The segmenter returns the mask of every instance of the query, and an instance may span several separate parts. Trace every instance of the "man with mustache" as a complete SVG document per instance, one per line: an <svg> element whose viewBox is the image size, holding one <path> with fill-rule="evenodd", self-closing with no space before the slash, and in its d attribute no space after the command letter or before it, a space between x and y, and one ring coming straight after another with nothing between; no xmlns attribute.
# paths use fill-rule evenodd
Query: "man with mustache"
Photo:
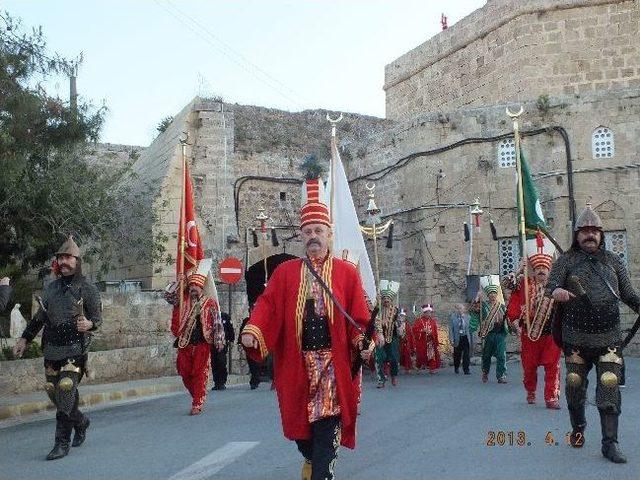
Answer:
<svg viewBox="0 0 640 480"><path fill-rule="evenodd" d="M545 371L544 379L545 383L544 396L546 408L560 410L559 397L559 363L561 351L554 341L551 334L551 318L554 300L545 294L546 286L556 247L539 232L537 237L526 241L525 248L529 257L523 261L529 261L528 298L525 294L524 264L519 272L509 274L503 283L507 289L512 291L507 308L507 318L511 324L518 324L521 329L521 360L523 371L523 382L526 392L527 404L536 404L537 372L539 366L543 366ZM528 304L529 326L526 320L527 300Z"/></svg>
<svg viewBox="0 0 640 480"><path fill-rule="evenodd" d="M397 282L386 280L380 280L380 291L382 306L379 317L379 322L377 335L381 337L380 343L384 342L382 347L375 349L375 358L376 372L378 381L377 388L384 388L387 377L385 371L385 367L388 362L389 366L389 371L391 378L391 384L396 387L397 381L399 358L399 342L397 297L400 284Z"/></svg>
<svg viewBox="0 0 640 480"><path fill-rule="evenodd" d="M91 332L95 332L101 324L101 301L99 293L95 286L82 275L80 249L70 235L56 253L56 258L59 277L45 288L39 310L29 323L14 348L14 354L17 358L22 356L28 344L44 326L42 340L47 394L56 407L56 427L54 447L48 455L47 460L60 459L68 454L71 446L78 447L85 441L87 429L90 423L89 418L78 409L79 398L78 386L86 371L87 355L91 339ZM71 444L71 433L74 428L75 434Z"/></svg>
<svg viewBox="0 0 640 480"><path fill-rule="evenodd" d="M306 180L303 190L303 206L301 210L301 238L306 250L306 259L294 259L280 264L273 273L264 292L258 299L242 332L242 342L251 358L260 362L271 350L274 359L275 383L285 438L296 441L298 449L304 457L302 479L332 479L339 444L354 449L358 394L358 383L352 379L351 365L352 355L363 348L363 338L360 330L365 331L370 318L360 277L354 264L333 257L329 248L332 232L328 209L322 198L322 184L320 179ZM357 329L345 316L345 312L361 327ZM310 268L322 279L322 283L312 274ZM335 300L325 291L325 286L331 291ZM337 307L337 301L344 311Z"/></svg>
<svg viewBox="0 0 640 480"><path fill-rule="evenodd" d="M224 331L221 319L213 278L211 274L212 259L202 259L197 267L188 274L185 296L181 316L179 305L179 292L165 293L165 299L174 306L171 325L171 331L176 338L174 346L178 348L176 364L178 373L182 378L184 384L192 398L190 415L199 415L202 411L206 398L207 391L206 386L209 373L211 349L222 350L225 345Z"/></svg>
<svg viewBox="0 0 640 480"><path fill-rule="evenodd" d="M482 348L482 382L487 383L490 370L492 357L496 357L496 374L497 382L501 384L507 384L506 351L506 339L509 329L506 320L506 309L503 302L499 299L500 285L494 282L493 278L489 277L489 283L479 290L475 300L470 307L470 327L472 332L478 329L483 330L483 325L487 325L487 328L491 327L483 339ZM484 299L485 294L487 299Z"/></svg>
<svg viewBox="0 0 640 480"><path fill-rule="evenodd" d="M594 365L597 373L596 404L600 415L602 435L602 455L614 463L626 463L626 459L618 446L618 421L621 410L621 398L619 386L623 362L619 348L622 341L620 324L619 301L623 302L637 312L640 307L640 298L632 286L626 266L618 256L604 249L603 223L589 203L586 209L577 217L572 245L569 251L562 255L553 266L547 286L547 294L552 295L555 301L562 304L561 312L562 338L567 372L566 383L566 394L572 430L569 436L570 444L577 449L583 446L586 424L585 409L589 372Z"/></svg>

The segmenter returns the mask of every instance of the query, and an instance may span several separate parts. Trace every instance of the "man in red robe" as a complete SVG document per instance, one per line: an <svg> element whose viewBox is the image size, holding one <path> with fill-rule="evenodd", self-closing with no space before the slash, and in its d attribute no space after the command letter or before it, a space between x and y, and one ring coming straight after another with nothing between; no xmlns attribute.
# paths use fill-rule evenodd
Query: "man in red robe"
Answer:
<svg viewBox="0 0 640 480"><path fill-rule="evenodd" d="M422 315L417 318L412 327L415 344L416 356L416 367L418 370L427 368L430 374L435 373L440 366L440 361L437 318L433 316L433 306L429 304L422 305Z"/></svg>
<svg viewBox="0 0 640 480"><path fill-rule="evenodd" d="M182 316L180 314L179 303L177 297L178 292L173 293L168 292L164 295L168 302L174 305L171 326L171 331L176 338L175 345L178 349L176 365L177 370L192 398L191 415L197 415L201 413L206 397L207 390L206 386L210 367L210 360L211 344L220 349L224 347L224 330L221 322L220 313L212 277L210 272L212 263L212 259L202 259L198 266L189 276L187 282L187 291L184 298Z"/></svg>
<svg viewBox="0 0 640 480"><path fill-rule="evenodd" d="M413 372L415 356L415 345L412 327L407 318L405 309L401 309L398 317L400 341L400 363L403 367L406 373Z"/></svg>
<svg viewBox="0 0 640 480"><path fill-rule="evenodd" d="M525 284L523 275L519 272L509 275L505 280L505 287L512 291L507 310L507 318L511 324L518 324L521 328L521 358L523 370L523 382L527 395L526 399L529 404L536 404L537 370L539 366L543 366L545 371L545 384L544 395L546 407L550 409L560 409L559 399L559 363L561 351L553 340L551 333L551 318L554 300L544 294L552 264L555 249L548 239L538 236L538 238L526 241L528 259L533 275L528 279L529 327L526 325Z"/></svg>
<svg viewBox="0 0 640 480"><path fill-rule="evenodd" d="M318 179L305 182L305 191L308 199L301 211L301 238L306 249L306 256L314 270L358 327L354 326L344 315L310 271L303 259L295 259L280 264L273 273L263 294L258 298L249 320L242 333L242 342L251 357L259 361L271 350L274 359L275 383L285 438L295 441L305 460L303 466L303 479L332 479L339 444L354 449L357 412L357 382L352 378L351 367L352 353L362 349L363 335L370 318L359 274L352 264L333 257L329 250L331 227L327 206L321 202L321 183Z"/></svg>

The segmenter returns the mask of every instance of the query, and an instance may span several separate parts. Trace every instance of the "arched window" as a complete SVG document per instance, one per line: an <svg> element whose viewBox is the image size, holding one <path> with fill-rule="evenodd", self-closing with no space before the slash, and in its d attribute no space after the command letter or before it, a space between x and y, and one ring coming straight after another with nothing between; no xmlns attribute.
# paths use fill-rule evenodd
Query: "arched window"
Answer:
<svg viewBox="0 0 640 480"><path fill-rule="evenodd" d="M511 167L516 165L516 161L515 142L513 138L507 138L500 142L498 149L498 156L499 166L502 168L506 168Z"/></svg>
<svg viewBox="0 0 640 480"><path fill-rule="evenodd" d="M615 152L614 145L614 137L613 133L608 127L600 126L593 131L592 138L592 155L594 159L605 158L609 158L613 157Z"/></svg>

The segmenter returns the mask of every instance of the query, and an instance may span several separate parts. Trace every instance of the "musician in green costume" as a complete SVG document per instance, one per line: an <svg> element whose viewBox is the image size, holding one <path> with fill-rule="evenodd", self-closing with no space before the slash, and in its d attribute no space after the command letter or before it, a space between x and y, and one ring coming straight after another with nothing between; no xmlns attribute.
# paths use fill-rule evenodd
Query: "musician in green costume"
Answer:
<svg viewBox="0 0 640 480"><path fill-rule="evenodd" d="M473 332L479 328L479 337L483 338L482 359L482 382L487 383L490 370L492 357L496 357L496 376L499 383L507 383L506 372L506 337L509 331L505 320L506 310L504 303L498 299L499 285L490 283L481 290L470 308L470 325ZM486 300L482 297L486 296Z"/></svg>

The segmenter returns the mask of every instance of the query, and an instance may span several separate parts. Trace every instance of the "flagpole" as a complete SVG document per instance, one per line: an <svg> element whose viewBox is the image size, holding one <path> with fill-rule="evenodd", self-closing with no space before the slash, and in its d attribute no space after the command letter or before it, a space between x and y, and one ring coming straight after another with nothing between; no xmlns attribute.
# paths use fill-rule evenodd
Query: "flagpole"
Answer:
<svg viewBox="0 0 640 480"><path fill-rule="evenodd" d="M259 207L259 214L255 217L260 223L260 227L262 235L262 245L261 247L263 259L264 275L264 285L266 288L268 281L268 266L266 252L266 241L267 237L266 228L266 223L269 218L266 214L264 207Z"/></svg>
<svg viewBox="0 0 640 480"><path fill-rule="evenodd" d="M336 159L335 152L337 149L336 128L338 123L343 119L342 112L337 119L332 119L329 114L326 115L326 119L331 125L331 151L330 172L331 176L330 207L330 219L333 224L334 221L334 211L335 195L336 173Z"/></svg>
<svg viewBox="0 0 640 480"><path fill-rule="evenodd" d="M380 210L377 206L375 200L375 184L371 183L367 183L365 187L368 191L368 195L369 199L367 209L368 218L367 221L368 227L361 226L360 230L365 234L372 237L374 253L374 277L376 284L376 305L381 305L380 290L380 280L379 257L377 240L379 235L381 235L389 228L392 223L391 219L383 224L380 215Z"/></svg>
<svg viewBox="0 0 640 480"><path fill-rule="evenodd" d="M519 232L522 256L524 260L524 277L525 299L525 324L528 332L530 328L529 293L528 264L526 256L526 234L525 223L524 200L524 194L522 172L522 167L520 151L520 140L518 118L524 111L522 105L519 110L514 113L507 106L506 113L513 120L514 138L516 159L516 163L518 179L517 186L518 201L519 205L518 219Z"/></svg>
<svg viewBox="0 0 640 480"><path fill-rule="evenodd" d="M178 261L178 274L179 318L182 319L184 304L184 275L185 233L186 198L185 194L186 186L186 148L188 137L188 133L185 138L180 138L181 148L182 178L181 203L179 233L178 237L180 242L179 249L180 254Z"/></svg>
<svg viewBox="0 0 640 480"><path fill-rule="evenodd" d="M336 128L338 123L343 119L342 112L337 119L332 119L327 112L326 119L331 125L331 148L330 171L330 179L331 189L329 193L329 206L330 222L332 225L335 233L336 224L335 223L335 213L336 179L337 159L336 157L337 147ZM335 256L336 254L334 247L334 235L332 235L330 239L330 249Z"/></svg>

